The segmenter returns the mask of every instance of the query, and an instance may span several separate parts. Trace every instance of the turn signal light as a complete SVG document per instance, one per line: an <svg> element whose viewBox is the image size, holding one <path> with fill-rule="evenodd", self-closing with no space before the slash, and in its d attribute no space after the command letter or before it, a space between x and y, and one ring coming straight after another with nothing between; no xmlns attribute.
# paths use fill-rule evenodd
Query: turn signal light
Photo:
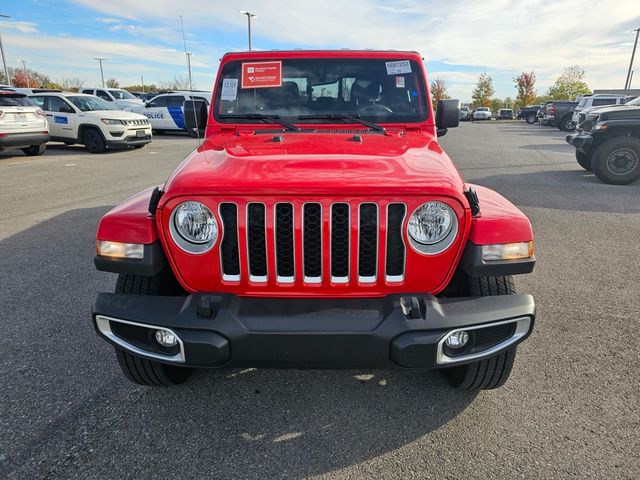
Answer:
<svg viewBox="0 0 640 480"><path fill-rule="evenodd" d="M98 256L99 255L115 258L119 258L142 259L144 255L144 245L142 244L124 243L98 240L96 246Z"/></svg>
<svg viewBox="0 0 640 480"><path fill-rule="evenodd" d="M482 245L482 261L488 261L515 260L520 260L533 257L533 241L523 242L502 244Z"/></svg>

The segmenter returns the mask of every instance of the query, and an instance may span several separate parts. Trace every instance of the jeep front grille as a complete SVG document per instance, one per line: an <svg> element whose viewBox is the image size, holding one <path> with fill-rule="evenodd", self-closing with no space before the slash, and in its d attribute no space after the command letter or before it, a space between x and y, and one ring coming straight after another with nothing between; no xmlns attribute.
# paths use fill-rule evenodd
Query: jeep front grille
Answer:
<svg viewBox="0 0 640 480"><path fill-rule="evenodd" d="M275 277L277 282L285 284L303 283L310 284L330 283L335 284L348 284L354 282L365 284L374 284L380 281L379 268L384 268L384 281L399 282L404 279L406 255L402 232L407 207L401 203L391 203L381 206L374 202L354 204L339 202L323 204L316 202L297 204L282 202L271 204L251 202L240 208L234 203L224 202L219 205L219 213L222 223L222 239L219 246L223 281L238 281L245 274L251 282L265 282ZM242 257L238 243L246 246L246 257ZM329 259L326 264L324 260L328 254Z"/></svg>

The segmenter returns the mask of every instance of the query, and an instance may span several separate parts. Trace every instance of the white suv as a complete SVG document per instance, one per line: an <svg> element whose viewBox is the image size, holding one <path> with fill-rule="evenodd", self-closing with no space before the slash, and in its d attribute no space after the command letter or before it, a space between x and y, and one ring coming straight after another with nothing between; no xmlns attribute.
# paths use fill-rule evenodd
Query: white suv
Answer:
<svg viewBox="0 0 640 480"><path fill-rule="evenodd" d="M29 100L26 95L12 91L0 90L0 151L10 148L20 148L25 154L33 156L44 154L46 147L46 143L49 139L49 131L43 111Z"/></svg>
<svg viewBox="0 0 640 480"><path fill-rule="evenodd" d="M123 89L113 88L87 88L82 90L83 93L96 96L120 109L126 109L144 106L144 101L140 99L128 91Z"/></svg>
<svg viewBox="0 0 640 480"><path fill-rule="evenodd" d="M491 110L487 107L477 107L473 112L472 116L474 120L491 120L492 114Z"/></svg>
<svg viewBox="0 0 640 480"><path fill-rule="evenodd" d="M581 98L578 104L575 108L572 117L572 121L576 126L579 122L579 116L581 112L593 107L597 107L622 104L629 100L629 97L625 95L609 94L594 94L596 95L586 96Z"/></svg>
<svg viewBox="0 0 640 480"><path fill-rule="evenodd" d="M29 97L34 103L44 110L48 122L52 141L63 142L68 145L77 144L84 144L86 149L92 153L101 153L108 149L131 147L140 148L152 141L151 127L145 116L117 109L95 96L75 93L62 92L60 93L40 93Z"/></svg>

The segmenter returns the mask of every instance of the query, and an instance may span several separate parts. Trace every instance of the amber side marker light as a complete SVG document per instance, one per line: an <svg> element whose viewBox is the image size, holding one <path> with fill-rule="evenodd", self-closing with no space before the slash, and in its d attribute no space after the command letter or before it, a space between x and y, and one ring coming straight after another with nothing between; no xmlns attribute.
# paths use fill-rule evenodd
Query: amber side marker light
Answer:
<svg viewBox="0 0 640 480"><path fill-rule="evenodd" d="M533 257L533 242L523 242L502 244L482 245L482 260L488 262L493 261L516 260L528 259Z"/></svg>
<svg viewBox="0 0 640 480"><path fill-rule="evenodd" d="M108 241L102 241L98 240L96 243L96 250L98 255L115 258L119 258L142 259L144 255L144 245L142 244L124 243Z"/></svg>

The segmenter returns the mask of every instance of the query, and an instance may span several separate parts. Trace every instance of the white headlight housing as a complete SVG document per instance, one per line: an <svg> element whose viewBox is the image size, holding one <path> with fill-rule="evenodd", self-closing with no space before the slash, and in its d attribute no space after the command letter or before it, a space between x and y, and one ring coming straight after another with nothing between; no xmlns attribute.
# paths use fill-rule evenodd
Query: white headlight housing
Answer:
<svg viewBox="0 0 640 480"><path fill-rule="evenodd" d="M211 210L205 205L200 202L194 201L187 201L177 206L173 211L170 220L170 230L172 237L176 244L184 250L191 253L203 253L211 248L215 243L218 237L218 224Z"/></svg>
<svg viewBox="0 0 640 480"><path fill-rule="evenodd" d="M421 253L428 254L437 254L447 249L453 242L457 233L458 222L454 212L449 206L444 203L437 201L432 201L422 205L415 210L409 219L407 228L410 241L412 246Z"/></svg>

